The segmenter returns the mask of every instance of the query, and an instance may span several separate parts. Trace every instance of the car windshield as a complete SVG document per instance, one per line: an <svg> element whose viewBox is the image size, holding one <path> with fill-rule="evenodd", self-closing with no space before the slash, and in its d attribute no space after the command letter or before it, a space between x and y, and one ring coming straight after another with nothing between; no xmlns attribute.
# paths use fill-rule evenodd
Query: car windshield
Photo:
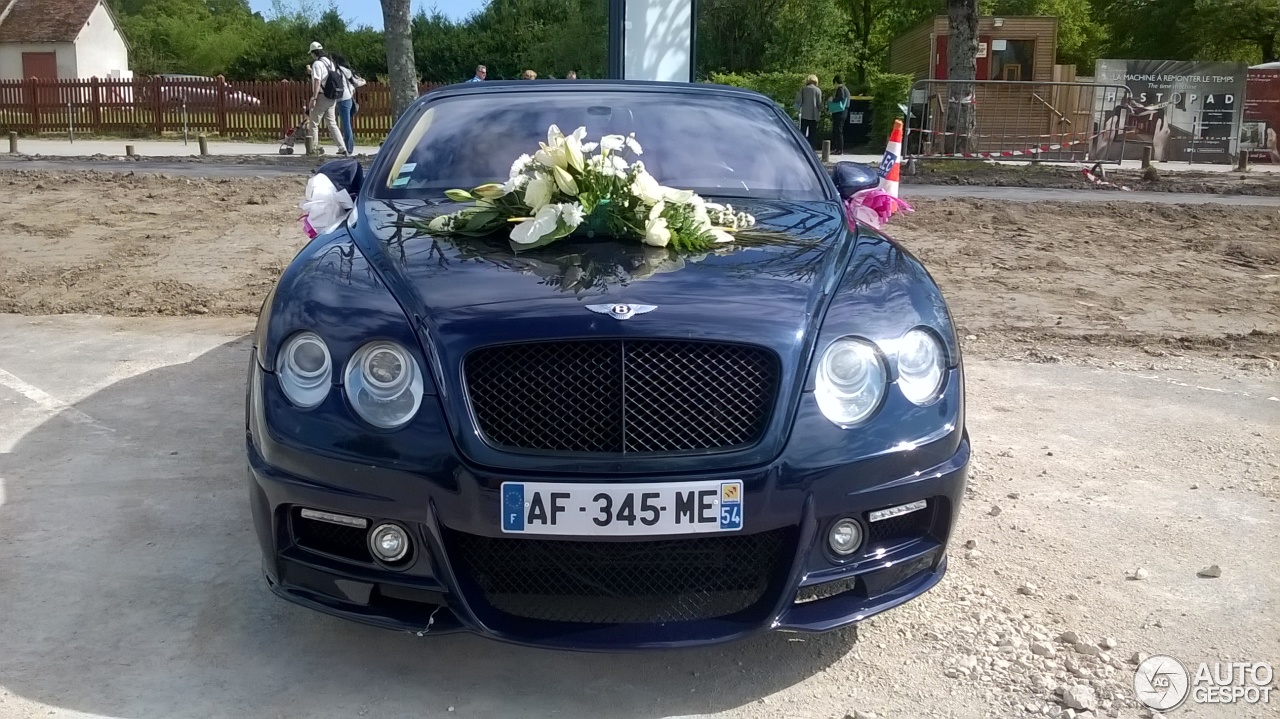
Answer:
<svg viewBox="0 0 1280 719"><path fill-rule="evenodd" d="M377 196L395 198L434 196L452 188L468 189L489 182L504 182L516 157L535 152L546 139L547 128L554 123L567 133L585 126L588 141L597 141L603 134L634 134L643 149L642 159L647 170L662 184L710 196L797 200L825 198L824 182L782 114L763 102L720 95L603 90L598 88L549 92L498 92L449 98L428 104L411 121L413 125L398 147L389 151L394 159L385 175L376 180Z"/></svg>

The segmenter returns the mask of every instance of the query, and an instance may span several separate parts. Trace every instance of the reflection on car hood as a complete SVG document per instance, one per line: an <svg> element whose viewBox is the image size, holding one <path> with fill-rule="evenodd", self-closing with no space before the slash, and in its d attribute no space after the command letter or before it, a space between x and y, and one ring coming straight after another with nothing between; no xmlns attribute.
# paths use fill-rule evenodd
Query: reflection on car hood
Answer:
<svg viewBox="0 0 1280 719"><path fill-rule="evenodd" d="M434 206L420 201L367 200L361 205L356 235L404 304L424 317L466 308L471 315L518 311L512 305L554 306L628 302L701 307L712 319L718 304L735 303L808 315L836 275L832 265L844 233L842 209L835 202L738 202L734 207L754 214L759 224L751 231L707 254L691 255L644 245L632 239L569 238L546 247L515 253L505 236L474 238L433 235L424 228L425 221L456 206Z"/></svg>

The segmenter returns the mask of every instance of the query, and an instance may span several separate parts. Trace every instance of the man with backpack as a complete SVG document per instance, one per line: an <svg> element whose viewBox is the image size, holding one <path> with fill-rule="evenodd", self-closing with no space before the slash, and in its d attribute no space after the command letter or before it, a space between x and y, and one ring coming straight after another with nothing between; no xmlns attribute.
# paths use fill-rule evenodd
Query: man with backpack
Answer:
<svg viewBox="0 0 1280 719"><path fill-rule="evenodd" d="M326 122L339 155L348 155L346 145L337 125L335 114L335 107L344 94L345 80L335 64L329 57L319 42L311 42L309 51L313 59L310 68L312 94L308 104L309 121L308 127L311 146L315 152L320 152L319 135L320 121Z"/></svg>

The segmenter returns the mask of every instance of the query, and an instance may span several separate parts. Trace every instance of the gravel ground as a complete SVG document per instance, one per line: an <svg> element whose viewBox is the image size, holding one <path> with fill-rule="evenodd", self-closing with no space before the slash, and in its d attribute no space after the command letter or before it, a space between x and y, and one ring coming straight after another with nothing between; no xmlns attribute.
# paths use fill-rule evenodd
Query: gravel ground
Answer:
<svg viewBox="0 0 1280 719"><path fill-rule="evenodd" d="M917 161L914 171L908 170L902 176L903 184L931 184L1000 187L1066 188L1092 188L1078 167L1065 165L1016 166L970 161L926 161ZM1263 171L1249 172L1206 172L1167 169L1167 165L1157 163L1150 171L1103 168L1103 173L1112 186L1101 188L1108 191L1122 191L1121 186L1136 191L1225 194L1230 195L1280 196L1280 173Z"/></svg>

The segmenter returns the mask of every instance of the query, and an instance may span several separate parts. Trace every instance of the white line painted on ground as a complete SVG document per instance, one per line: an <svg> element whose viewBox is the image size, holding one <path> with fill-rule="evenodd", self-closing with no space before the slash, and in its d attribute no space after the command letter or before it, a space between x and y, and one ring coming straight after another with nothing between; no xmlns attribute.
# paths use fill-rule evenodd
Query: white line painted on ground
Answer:
<svg viewBox="0 0 1280 719"><path fill-rule="evenodd" d="M114 431L73 406L54 397L39 388L0 368L0 385L8 388L22 395L46 412L52 415L62 415L72 422L89 425L105 431Z"/></svg>

